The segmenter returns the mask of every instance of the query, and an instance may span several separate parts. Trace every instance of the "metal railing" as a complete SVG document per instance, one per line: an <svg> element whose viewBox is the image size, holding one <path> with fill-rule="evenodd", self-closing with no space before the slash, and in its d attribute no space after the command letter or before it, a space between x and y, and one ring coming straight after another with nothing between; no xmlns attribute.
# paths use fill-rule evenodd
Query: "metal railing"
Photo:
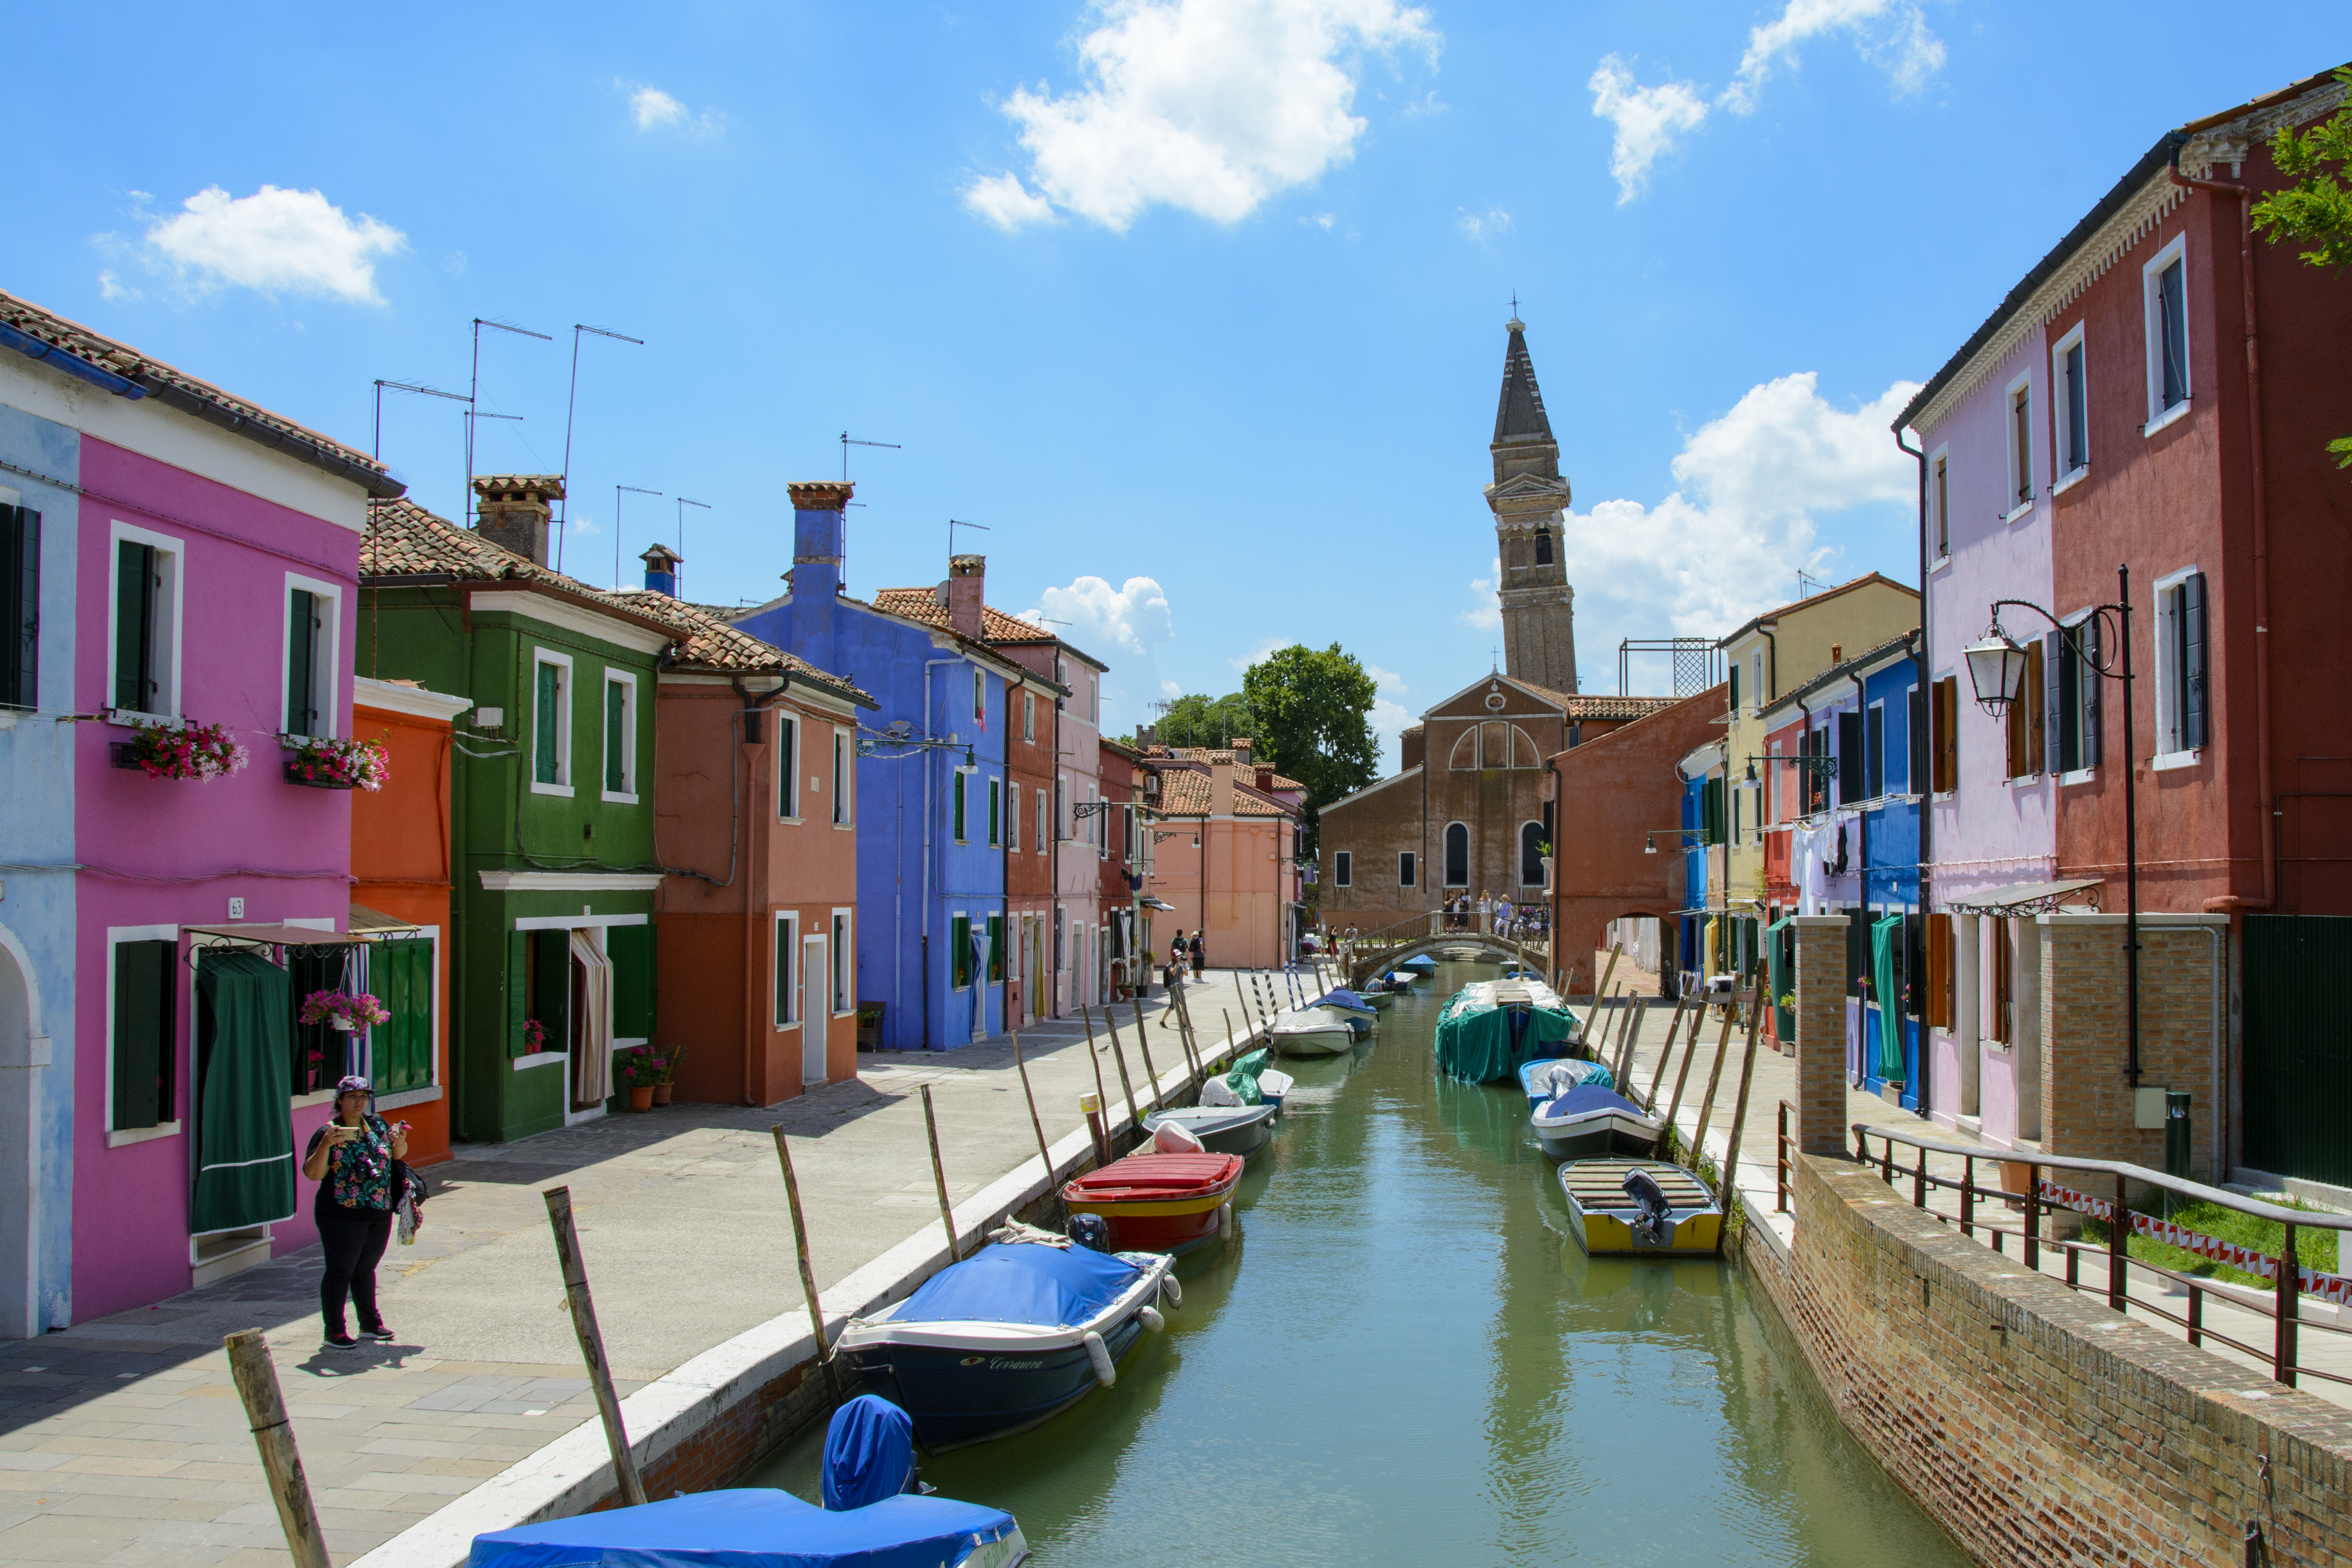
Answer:
<svg viewBox="0 0 2352 1568"><path fill-rule="evenodd" d="M2352 1228L2352 1217L2280 1206L2130 1163L1997 1150L1940 1142L1901 1131L1854 1122L1855 1157L1897 1191L1897 1177L1908 1177L1912 1205L2004 1255L2014 1238L2025 1268L2041 1274L2042 1250L2055 1247L2063 1256L2063 1284L2076 1291L2104 1292L2109 1307L2121 1313L2127 1306L2183 1329L2192 1347L2212 1341L2269 1365L2273 1380L2294 1388L2304 1374L2352 1387L2352 1377L2308 1364L2300 1358L2300 1334L2305 1328L2352 1336L2352 1328L2302 1319L2298 1306L2305 1290L2297 1248L2298 1230L2330 1230L2341 1237ZM2127 1239L2136 1230L2128 1190L2134 1183L2280 1225L2284 1238L2277 1257L2242 1248L2241 1268L2275 1277L2266 1301L2246 1287L2233 1287L2128 1256ZM2208 1296L2273 1321L2272 1343L2266 1351L2221 1332L2205 1321ZM2043 1215L2058 1210L2085 1210L2107 1224L2107 1241L2093 1244L2041 1236ZM2127 1294L2133 1268L2186 1289L2185 1314ZM1781 1103L1777 1209L1788 1206L1792 1158L1791 1104ZM2063 1170L2113 1182L2112 1200L2066 1192L2043 1173ZM2023 1192L1978 1184L1977 1166L1985 1162L2025 1170ZM2014 1229L1980 1216L1979 1199L2021 1216ZM1958 1179L1927 1170L1931 1152L1963 1162ZM1928 1206L1930 1191L1957 1192L1958 1215ZM2084 1257L2106 1261L2105 1284L2083 1279ZM1897 1144L1915 1151L1916 1163L1905 1165L1895 1158ZM1881 1144L1874 1161L1868 1147L1874 1137Z"/></svg>

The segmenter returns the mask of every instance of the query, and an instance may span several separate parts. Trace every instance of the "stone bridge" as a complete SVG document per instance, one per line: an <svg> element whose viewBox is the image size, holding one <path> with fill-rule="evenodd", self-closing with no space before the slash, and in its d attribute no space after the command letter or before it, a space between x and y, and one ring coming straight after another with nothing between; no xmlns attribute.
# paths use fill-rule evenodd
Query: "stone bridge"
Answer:
<svg viewBox="0 0 2352 1568"><path fill-rule="evenodd" d="M1517 961L1535 972L1543 973L1548 963L1548 946L1542 942L1527 943L1475 931L1460 931L1421 936L1369 951L1349 952L1343 960L1349 985L1359 988L1376 974L1385 973L1419 954L1435 955L1449 948L1478 948L1484 960L1498 963Z"/></svg>

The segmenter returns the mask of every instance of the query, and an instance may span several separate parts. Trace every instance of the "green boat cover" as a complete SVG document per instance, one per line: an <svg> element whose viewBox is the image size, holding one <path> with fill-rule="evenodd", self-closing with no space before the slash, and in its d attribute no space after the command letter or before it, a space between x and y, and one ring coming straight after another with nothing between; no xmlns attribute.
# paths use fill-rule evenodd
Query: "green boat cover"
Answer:
<svg viewBox="0 0 2352 1568"><path fill-rule="evenodd" d="M1535 1058L1560 1053L1549 1048L1572 1039L1577 1023L1566 1007L1528 1006L1523 1010L1474 998L1466 988L1449 1000L1436 1027L1436 1059L1439 1069L1454 1079L1466 1082L1516 1081L1518 1067Z"/></svg>
<svg viewBox="0 0 2352 1568"><path fill-rule="evenodd" d="M1269 1054L1267 1050L1260 1049L1241 1057L1226 1076L1226 1082L1246 1106L1264 1103L1263 1092L1258 1082L1259 1075L1266 1068Z"/></svg>
<svg viewBox="0 0 2352 1568"><path fill-rule="evenodd" d="M295 1211L296 1185L290 1110L290 1042L294 1036L290 982L287 971L249 952L208 952L198 967L199 1035L195 1172L189 1226L192 1235L247 1227L291 1218Z"/></svg>

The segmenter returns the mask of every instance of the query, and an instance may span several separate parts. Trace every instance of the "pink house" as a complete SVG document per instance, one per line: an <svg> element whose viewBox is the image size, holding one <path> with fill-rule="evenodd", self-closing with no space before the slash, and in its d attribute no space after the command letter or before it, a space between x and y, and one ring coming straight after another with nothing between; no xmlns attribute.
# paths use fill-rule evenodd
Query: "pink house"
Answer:
<svg viewBox="0 0 2352 1568"><path fill-rule="evenodd" d="M310 989L366 989L363 948L350 938L351 801L338 789L293 782L294 755L331 756L352 735L357 558L367 499L402 491L373 459L26 302L0 296L11 354L0 389L8 403L77 433L79 505L68 552L53 534L44 568L70 574L71 617L42 652L70 671L74 997L69 1019L50 1019L51 1059L70 1076L69 1149L57 1151L70 1196L70 1318L89 1319L162 1299L316 1240L294 1152L329 1112L334 1078L367 1067L368 1034L296 1026L293 1003ZM178 761L189 742L215 763Z"/></svg>

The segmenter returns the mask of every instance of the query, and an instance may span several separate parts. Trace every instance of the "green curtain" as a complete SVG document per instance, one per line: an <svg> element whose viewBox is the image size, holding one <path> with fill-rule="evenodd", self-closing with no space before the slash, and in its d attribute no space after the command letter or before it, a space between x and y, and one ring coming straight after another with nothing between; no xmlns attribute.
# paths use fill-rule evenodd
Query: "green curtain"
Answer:
<svg viewBox="0 0 2352 1568"><path fill-rule="evenodd" d="M1898 914L1877 920L1871 928L1873 994L1879 1005L1880 1020L1876 1077L1888 1079L1901 1079L1906 1069L1902 1044L1904 1002L1895 983L1895 952L1904 930L1904 917Z"/></svg>
<svg viewBox="0 0 2352 1568"><path fill-rule="evenodd" d="M291 990L287 972L249 952L208 952L198 966L199 1036L195 1174L189 1230L197 1235L286 1220L295 1213L296 1190L291 1122L289 1045L293 1034Z"/></svg>
<svg viewBox="0 0 2352 1568"><path fill-rule="evenodd" d="M1770 1005L1776 1020L1776 1037L1785 1044L1793 1038L1793 1010L1783 1005L1781 999L1793 989L1793 976L1786 973L1789 966L1782 960L1782 932L1789 928L1790 918L1785 916L1764 929L1763 942Z"/></svg>

